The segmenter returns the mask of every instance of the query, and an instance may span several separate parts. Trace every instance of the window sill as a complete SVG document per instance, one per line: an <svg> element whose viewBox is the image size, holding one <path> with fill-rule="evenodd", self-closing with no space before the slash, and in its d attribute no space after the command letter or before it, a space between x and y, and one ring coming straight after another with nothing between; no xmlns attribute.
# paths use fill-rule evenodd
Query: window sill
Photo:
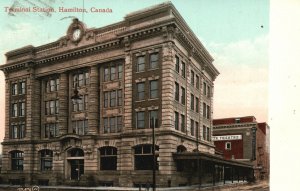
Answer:
<svg viewBox="0 0 300 191"><path fill-rule="evenodd" d="M134 102L142 102L147 101L145 99L143 100L137 100Z"/></svg>
<svg viewBox="0 0 300 191"><path fill-rule="evenodd" d="M152 98L148 99L148 101L152 101L159 100L158 96L157 98Z"/></svg>

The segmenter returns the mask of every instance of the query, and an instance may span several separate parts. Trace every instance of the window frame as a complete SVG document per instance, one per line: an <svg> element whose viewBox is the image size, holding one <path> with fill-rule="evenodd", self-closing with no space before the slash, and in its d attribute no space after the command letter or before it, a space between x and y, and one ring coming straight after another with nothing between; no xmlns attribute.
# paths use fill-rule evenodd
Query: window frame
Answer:
<svg viewBox="0 0 300 191"><path fill-rule="evenodd" d="M136 112L136 128L139 129L145 129L146 128L145 119L145 111L140 111ZM140 123L138 122L143 122L143 125L141 126L139 126ZM142 117L142 119L139 118Z"/></svg>
<svg viewBox="0 0 300 191"><path fill-rule="evenodd" d="M150 99L155 99L159 97L159 84L158 80L152 80L149 82L150 86L149 84L150 93L149 91L150 97L149 95ZM153 83L156 84L156 88L154 87L153 89ZM153 92L154 94L156 95L152 96Z"/></svg>
<svg viewBox="0 0 300 191"><path fill-rule="evenodd" d="M151 70L160 68L159 67L159 53L157 52L153 53L152 52L149 56L149 69ZM156 60L153 61L152 58L152 56L156 56ZM153 63L155 63L154 67L153 64Z"/></svg>
<svg viewBox="0 0 300 191"><path fill-rule="evenodd" d="M136 72L144 72L145 70L145 63L146 65L145 60L145 55L141 55L143 56L138 56L137 59L136 68Z"/></svg>
<svg viewBox="0 0 300 191"><path fill-rule="evenodd" d="M137 99L138 101L145 100L145 82L140 82L136 84L137 94ZM141 86L142 89L140 89Z"/></svg>

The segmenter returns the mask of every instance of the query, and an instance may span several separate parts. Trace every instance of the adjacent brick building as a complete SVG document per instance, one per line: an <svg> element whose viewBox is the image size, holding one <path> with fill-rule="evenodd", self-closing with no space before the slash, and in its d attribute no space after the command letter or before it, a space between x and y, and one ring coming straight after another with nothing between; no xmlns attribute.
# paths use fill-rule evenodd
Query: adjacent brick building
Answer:
<svg viewBox="0 0 300 191"><path fill-rule="evenodd" d="M213 137L214 143L217 149L223 152L224 158L228 159L232 159L240 161L250 162L254 165L255 173L255 177L258 179L269 179L269 158L270 154L269 143L269 127L267 123L257 123L255 116L245 116L247 117L226 118L213 120Z"/></svg>

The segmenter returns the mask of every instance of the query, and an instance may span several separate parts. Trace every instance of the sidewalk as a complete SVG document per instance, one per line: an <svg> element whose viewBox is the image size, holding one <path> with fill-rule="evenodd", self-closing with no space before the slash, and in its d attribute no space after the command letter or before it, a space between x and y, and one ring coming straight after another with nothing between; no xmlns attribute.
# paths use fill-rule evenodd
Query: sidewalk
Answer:
<svg viewBox="0 0 300 191"><path fill-rule="evenodd" d="M257 190L258 191L269 191L269 185L267 181L255 183L240 182L238 183L237 181L233 183L226 183L225 185L221 183L219 183L215 186L207 185L202 185L199 189L199 185L181 187L161 188L157 188L156 191L197 191L201 190L206 191L239 191L244 190L253 191ZM54 191L52 190L61 191L77 191L81 190L94 191L146 191L145 187L140 189L139 188L119 187L81 187L59 186L27 186L22 188L22 187L15 185L0 185L0 191ZM152 189L149 189L149 191L152 191Z"/></svg>

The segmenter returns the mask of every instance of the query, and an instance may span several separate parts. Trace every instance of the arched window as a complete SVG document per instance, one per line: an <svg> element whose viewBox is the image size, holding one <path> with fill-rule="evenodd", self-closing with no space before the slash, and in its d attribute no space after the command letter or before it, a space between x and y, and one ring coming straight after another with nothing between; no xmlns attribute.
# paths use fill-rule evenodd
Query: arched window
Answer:
<svg viewBox="0 0 300 191"><path fill-rule="evenodd" d="M53 153L53 151L46 149L45 150L41 150L40 152L41 156L40 154L41 160L41 170L43 171L52 170Z"/></svg>
<svg viewBox="0 0 300 191"><path fill-rule="evenodd" d="M83 157L84 155L84 154L83 150L78 148L73 148L75 149L71 149L69 152L71 157Z"/></svg>
<svg viewBox="0 0 300 191"><path fill-rule="evenodd" d="M12 151L11 154L11 169L14 170L23 171L23 159L24 161L23 154L25 154L21 151Z"/></svg>
<svg viewBox="0 0 300 191"><path fill-rule="evenodd" d="M103 147L99 149L100 151L100 170L117 170L117 148L113 147L106 146L108 147Z"/></svg>
<svg viewBox="0 0 300 191"><path fill-rule="evenodd" d="M177 153L180 153L188 151L187 150L185 146L181 145L180 144L177 148Z"/></svg>
<svg viewBox="0 0 300 191"><path fill-rule="evenodd" d="M150 145L139 145L134 148L135 166L135 170L152 170L153 168L153 149L152 145L148 144ZM156 163L155 167L157 171L158 169L158 152L155 152L155 157ZM155 146L155 151L159 151L159 147L157 146Z"/></svg>

